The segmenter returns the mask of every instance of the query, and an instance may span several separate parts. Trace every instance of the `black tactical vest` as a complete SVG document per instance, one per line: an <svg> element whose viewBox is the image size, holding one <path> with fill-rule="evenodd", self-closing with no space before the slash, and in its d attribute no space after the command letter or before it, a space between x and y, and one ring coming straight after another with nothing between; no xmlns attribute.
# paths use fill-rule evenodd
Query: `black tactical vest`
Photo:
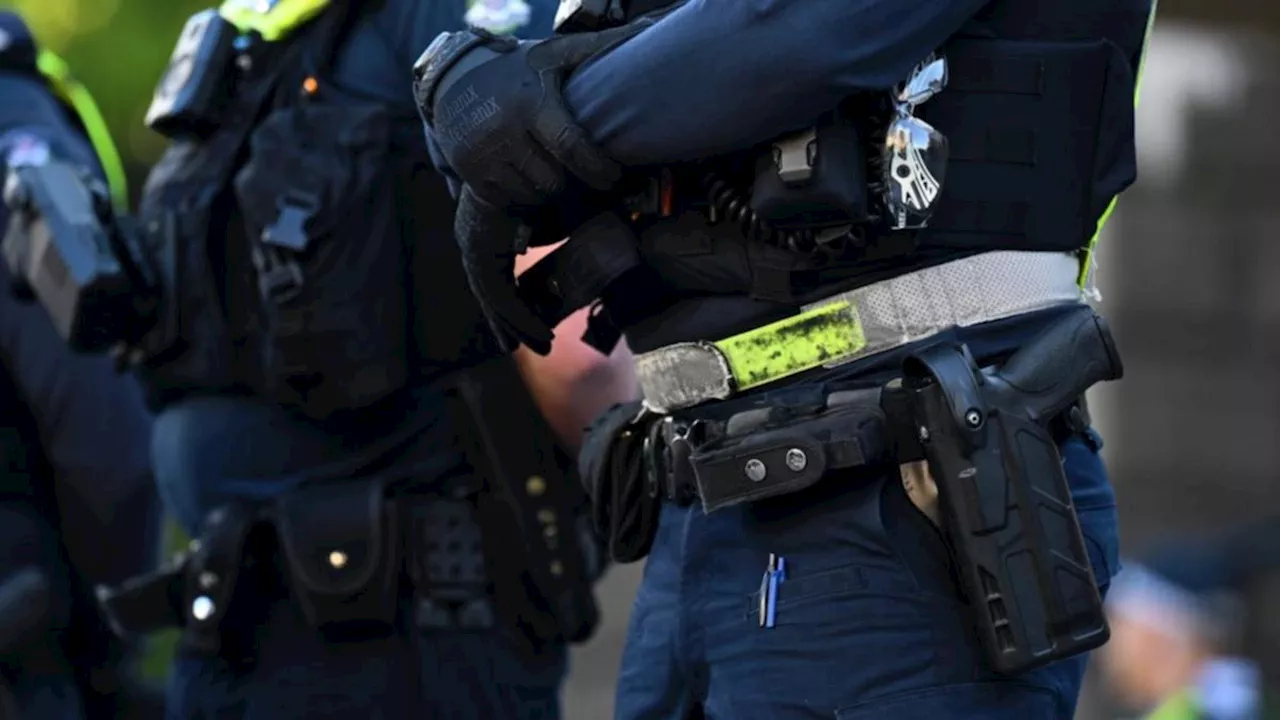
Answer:
<svg viewBox="0 0 1280 720"><path fill-rule="evenodd" d="M596 269L597 274L625 277L604 293L605 303L598 312L625 330L632 349L641 351L678 341L726 336L789 314L800 305L847 290L968 255L997 250L1079 252L1088 245L1109 202L1136 179L1133 111L1136 77L1152 5L1150 0L994 0L938 51L948 60L950 79L945 89L919 108L917 114L947 136L951 150L940 203L925 229L877 236L837 257L814 257L749 239L732 223L708 221L702 212L686 212L641 226L639 252L627 273ZM653 11L655 2L632 3L633 16ZM573 285L568 278L557 281L560 287Z"/></svg>
<svg viewBox="0 0 1280 720"><path fill-rule="evenodd" d="M235 57L229 93L214 130L175 141L148 178L139 215L164 288L161 323L150 339L142 371L154 405L188 392L248 392L320 419L338 410L364 408L406 387L499 354L464 281L452 235L452 203L443 180L432 169L416 112L347 96L325 78L343 33L360 20L361 3L338 2L282 42L253 42Z"/></svg>

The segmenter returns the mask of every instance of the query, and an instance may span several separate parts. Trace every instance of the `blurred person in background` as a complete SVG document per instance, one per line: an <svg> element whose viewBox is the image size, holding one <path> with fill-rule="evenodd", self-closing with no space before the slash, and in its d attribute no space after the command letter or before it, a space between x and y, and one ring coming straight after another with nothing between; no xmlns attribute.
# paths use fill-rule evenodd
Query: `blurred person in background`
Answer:
<svg viewBox="0 0 1280 720"><path fill-rule="evenodd" d="M1146 720L1267 720L1280 717L1274 699L1266 697L1260 667L1238 651L1248 621L1244 596L1247 586L1263 573L1274 572L1280 565L1280 522L1270 519L1209 538L1182 538L1167 543L1140 562L1129 562L1114 583L1107 603L1112 636L1101 655L1104 676L1120 702Z"/></svg>
<svg viewBox="0 0 1280 720"><path fill-rule="evenodd" d="M114 638L98 613L91 589L98 583L117 582L154 566L158 551L159 508L149 466L150 421L135 383L116 373L109 359L80 357L69 351L40 307L20 302L13 292L13 277L0 265L0 456L4 461L0 476L0 717L4 720L56 720L160 717L160 705L137 679L139 648ZM100 185L109 176L120 192L117 155L86 92L72 80L57 57L40 51L20 16L0 11L0 175L6 176L5 205L0 205L0 228L22 225L28 218L10 212L7 203L21 204L21 171L56 160L70 164Z"/></svg>
<svg viewBox="0 0 1280 720"><path fill-rule="evenodd" d="M411 91L411 63L438 32L472 23L496 34L547 34L555 10L550 0L245 2L230 0L187 21L147 114L147 125L173 142L146 182L134 236L127 216L110 216L111 260L131 269L133 305L109 328L68 318L91 314L93 295L62 303L67 283L31 283L75 348L112 350L139 373L156 413L152 455L162 496L193 544L158 572L100 592L116 628L129 637L176 624L182 630L166 699L171 718L558 718L569 643L586 640L599 622L592 586L605 566L585 518L586 502L565 446L576 445L583 424L570 403L607 360L567 350L571 363L550 374L503 352L489 332L460 272L452 231L453 202L431 165ZM55 237L55 252L72 248Z"/></svg>

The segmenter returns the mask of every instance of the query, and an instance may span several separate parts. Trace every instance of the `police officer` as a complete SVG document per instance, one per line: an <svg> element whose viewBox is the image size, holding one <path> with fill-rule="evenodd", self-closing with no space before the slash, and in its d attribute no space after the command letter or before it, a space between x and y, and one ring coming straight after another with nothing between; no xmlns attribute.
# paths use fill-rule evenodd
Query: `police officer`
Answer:
<svg viewBox="0 0 1280 720"><path fill-rule="evenodd" d="M14 277L0 267L0 363L0 404L4 405L0 446L5 470L0 476L0 716L7 718L159 718L160 705L146 696L136 674L140 648L116 641L97 612L91 589L97 582L117 582L154 566L158 550L158 504L147 457L151 423L135 384L117 375L108 360L73 356L39 307L20 302L11 291ZM100 182L105 174L122 194L120 163L86 91L71 80L59 58L38 50L28 29L15 13L0 12L0 174L7 175L6 202L20 194L21 170L54 161L71 163ZM25 219L0 204L0 226L19 226Z"/></svg>
<svg viewBox="0 0 1280 720"><path fill-rule="evenodd" d="M598 620L590 585L600 570L572 463L539 415L511 356L496 345L458 272L448 189L432 169L411 89L410 65L429 37L472 21L495 33L547 34L554 8L525 0L462 2L303 0L261 3L232 0L189 19L147 114L147 123L173 142L147 180L133 236L128 218L111 219L111 258L75 276L135 282L129 293L100 292L66 303L50 288L45 306L120 321L114 338L81 338L77 345L112 346L118 359L135 365L157 410L152 456L164 502L193 538L192 546L156 574L103 590L100 597L120 631L130 635L177 623L183 632L170 678L168 711L174 718L456 717L557 718L568 643L587 638ZM130 296L129 312L107 313L92 299ZM65 236L51 240L68 263L80 257ZM87 327L68 316L63 328Z"/></svg>
<svg viewBox="0 0 1280 720"><path fill-rule="evenodd" d="M1276 716L1275 698L1269 696L1259 662L1247 656L1247 629L1253 624L1248 599L1250 590L1276 570L1280 547L1280 522L1275 516L1237 525L1208 535L1181 532L1160 542L1154 552L1129 560L1111 588L1107 602L1113 637L1100 654L1103 676L1117 701L1147 720L1249 719L1270 718Z"/></svg>
<svg viewBox="0 0 1280 720"><path fill-rule="evenodd" d="M1122 374L1106 325L1084 304L1093 239L1112 200L1135 179L1133 107L1141 54L1154 7L1149 0L1071 2L990 0L692 2L565 2L559 15L562 37L525 44L464 31L433 40L416 67L416 93L440 164L452 171L460 197L456 226L465 272L503 341L545 352L554 324L574 307L593 307L587 339L606 350L623 334L634 352L644 402L620 406L597 420L579 460L615 560L649 559L634 610L617 696L618 718L936 718L1070 718L1089 651L1108 636L1100 601L1117 563L1115 503L1081 395L1090 385ZM557 241L570 231L570 241L512 282L513 259L527 248Z"/></svg>

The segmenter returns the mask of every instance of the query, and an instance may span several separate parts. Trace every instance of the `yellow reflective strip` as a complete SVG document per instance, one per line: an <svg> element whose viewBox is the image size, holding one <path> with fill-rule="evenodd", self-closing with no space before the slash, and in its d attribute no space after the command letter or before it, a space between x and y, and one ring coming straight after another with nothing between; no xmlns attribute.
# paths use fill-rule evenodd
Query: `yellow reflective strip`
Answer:
<svg viewBox="0 0 1280 720"><path fill-rule="evenodd" d="M128 212L128 193L127 180L121 157L111 137L110 131L96 103L88 90L72 77L68 64L62 59L50 51L42 50L37 56L37 65L40 72L49 82L55 93L74 110L85 129L105 174L113 202L120 212Z"/></svg>
<svg viewBox="0 0 1280 720"><path fill-rule="evenodd" d="M867 346L865 335L855 307L847 302L837 302L713 343L725 356L735 381L735 390L745 390L787 377L857 353Z"/></svg>
<svg viewBox="0 0 1280 720"><path fill-rule="evenodd" d="M268 7L266 0L226 0L219 9L220 16L234 26L242 33L256 32L266 41L270 42L279 40L286 36L293 30L322 12L330 4L330 0L280 0L273 6ZM349 0L356 3L360 0Z"/></svg>
<svg viewBox="0 0 1280 720"><path fill-rule="evenodd" d="M1172 696L1149 714L1145 716L1142 720L1196 720L1202 716L1194 696L1190 691L1184 690Z"/></svg>
<svg viewBox="0 0 1280 720"><path fill-rule="evenodd" d="M1095 250L1104 227L1111 217L1118 202L1119 196L1112 198L1097 224L1094 235L1090 240L1083 259L1077 285L1082 289L1086 289L1093 262ZM1147 53L1149 48L1159 0L1153 0L1146 29L1143 50L1140 57L1139 66L1135 83L1134 104L1135 109L1139 106Z"/></svg>

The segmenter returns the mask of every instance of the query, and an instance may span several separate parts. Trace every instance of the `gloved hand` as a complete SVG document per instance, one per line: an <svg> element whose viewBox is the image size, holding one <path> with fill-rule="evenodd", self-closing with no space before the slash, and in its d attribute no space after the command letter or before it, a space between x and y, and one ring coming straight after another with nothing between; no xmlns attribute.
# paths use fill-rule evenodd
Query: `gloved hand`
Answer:
<svg viewBox="0 0 1280 720"><path fill-rule="evenodd" d="M440 34L415 64L415 96L420 110L446 163L479 199L501 210L519 213L547 204L563 191L570 175L596 191L608 191L621 179L621 167L593 144L563 105L562 86L567 76L587 59L636 35L651 23L646 21L601 32L559 36L539 41L521 41L476 30Z"/></svg>
<svg viewBox="0 0 1280 720"><path fill-rule="evenodd" d="M461 251L462 262L471 290L504 352L512 352L522 343L541 356L550 353L553 330L529 308L518 295L514 274L515 256L526 248L529 227L508 213L478 198L468 184L462 188L455 216L455 237Z"/></svg>

